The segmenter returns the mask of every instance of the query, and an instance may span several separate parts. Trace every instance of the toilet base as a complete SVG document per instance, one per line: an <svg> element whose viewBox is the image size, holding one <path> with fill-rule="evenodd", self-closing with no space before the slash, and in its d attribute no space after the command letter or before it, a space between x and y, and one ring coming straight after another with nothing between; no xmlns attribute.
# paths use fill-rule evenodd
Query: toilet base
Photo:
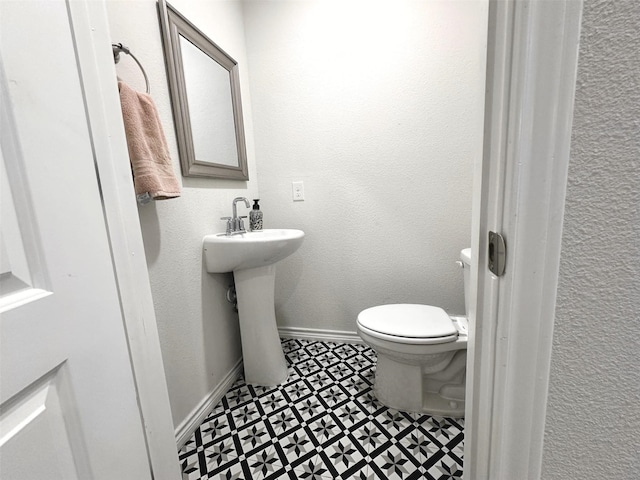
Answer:
<svg viewBox="0 0 640 480"><path fill-rule="evenodd" d="M465 402L457 400L449 400L437 394L425 392L423 396L423 406L421 411L415 413L424 413L435 416L459 418L463 418L465 415Z"/></svg>
<svg viewBox="0 0 640 480"><path fill-rule="evenodd" d="M387 407L402 411L427 414L437 416L462 418L465 413L465 386L464 369L460 370L466 359L466 351L459 351L454 357L450 367L433 375L425 375L425 366L418 364L411 364L399 362L384 354L378 353L376 372L374 386L374 393L379 401ZM449 373L454 375L449 378Z"/></svg>
<svg viewBox="0 0 640 480"><path fill-rule="evenodd" d="M414 412L418 412L422 411L422 368L418 365L410 365L397 362L386 356L378 354L374 387L374 393L379 401L388 407L403 411Z"/></svg>

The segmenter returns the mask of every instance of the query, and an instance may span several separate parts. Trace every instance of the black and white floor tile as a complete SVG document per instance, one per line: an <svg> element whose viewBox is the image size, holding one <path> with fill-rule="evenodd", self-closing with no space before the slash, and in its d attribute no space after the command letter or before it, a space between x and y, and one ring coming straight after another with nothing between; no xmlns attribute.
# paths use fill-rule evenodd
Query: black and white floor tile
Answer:
<svg viewBox="0 0 640 480"><path fill-rule="evenodd" d="M379 403L373 395L373 380L375 368L375 352L363 345L321 342L287 339L282 342L289 366L290 376L284 384L269 388L252 386L239 379L179 452L184 480L221 479L229 480L304 479L314 480L347 479L371 480L384 479L425 479L434 480L457 479L462 478L464 419L440 418L391 410Z"/></svg>

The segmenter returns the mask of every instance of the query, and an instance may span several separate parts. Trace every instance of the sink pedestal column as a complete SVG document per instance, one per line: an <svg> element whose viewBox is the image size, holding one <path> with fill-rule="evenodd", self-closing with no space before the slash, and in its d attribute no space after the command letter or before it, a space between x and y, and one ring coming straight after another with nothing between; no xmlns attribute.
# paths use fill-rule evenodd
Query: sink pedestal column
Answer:
<svg viewBox="0 0 640 480"><path fill-rule="evenodd" d="M246 383L265 386L274 386L284 382L288 376L288 371L277 328L275 316L274 297L275 263L267 266L233 271L234 275L242 345L245 379Z"/></svg>

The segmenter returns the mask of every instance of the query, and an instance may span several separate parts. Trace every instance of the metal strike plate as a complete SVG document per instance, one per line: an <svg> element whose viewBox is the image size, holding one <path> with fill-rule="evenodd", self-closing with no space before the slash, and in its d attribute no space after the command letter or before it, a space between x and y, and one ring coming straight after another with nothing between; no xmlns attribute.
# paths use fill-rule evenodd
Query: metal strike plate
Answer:
<svg viewBox="0 0 640 480"><path fill-rule="evenodd" d="M490 231L489 233L488 256L488 268L494 275L499 276L504 275L506 260L506 244L504 238L498 233Z"/></svg>

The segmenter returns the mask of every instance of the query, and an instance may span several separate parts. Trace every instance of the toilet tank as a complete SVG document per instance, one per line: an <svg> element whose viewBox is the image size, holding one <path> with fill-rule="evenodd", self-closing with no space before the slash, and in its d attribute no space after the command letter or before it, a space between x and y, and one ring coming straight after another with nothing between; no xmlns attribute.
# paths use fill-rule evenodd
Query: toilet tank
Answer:
<svg viewBox="0 0 640 480"><path fill-rule="evenodd" d="M460 259L463 265L464 296L465 306L465 314L468 319L469 313L470 289L470 272L471 252L471 248L465 248L460 253Z"/></svg>

